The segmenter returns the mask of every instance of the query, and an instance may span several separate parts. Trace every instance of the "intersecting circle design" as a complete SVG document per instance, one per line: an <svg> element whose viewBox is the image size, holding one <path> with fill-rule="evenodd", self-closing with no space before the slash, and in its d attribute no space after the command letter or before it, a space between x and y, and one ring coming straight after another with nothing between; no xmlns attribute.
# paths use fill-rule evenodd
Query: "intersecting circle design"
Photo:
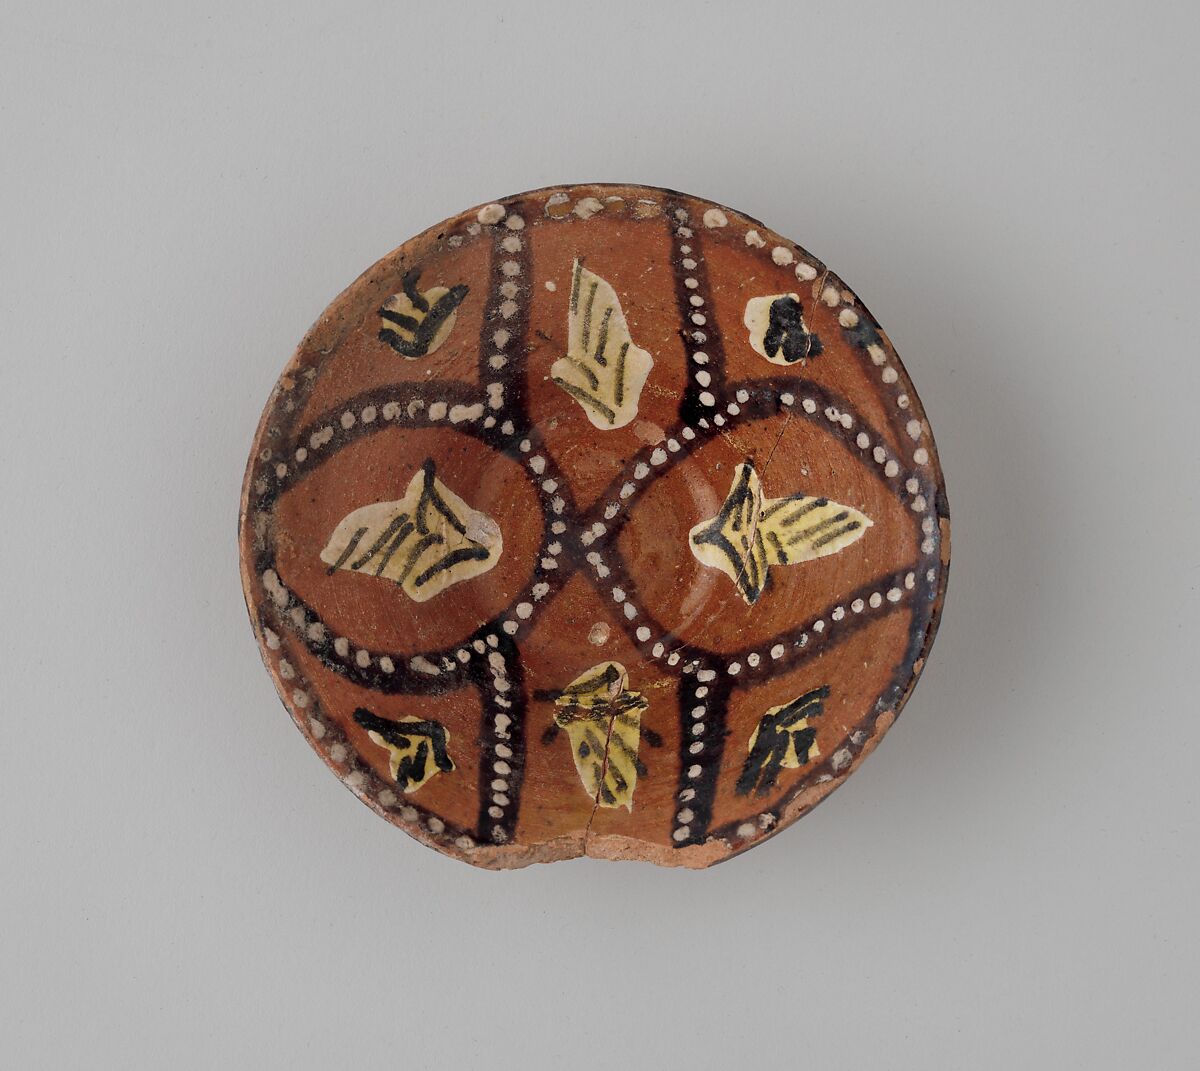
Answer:
<svg viewBox="0 0 1200 1071"><path fill-rule="evenodd" d="M538 190L471 209L411 239L362 275L313 326L272 392L256 436L245 480L240 523L243 581L253 626L282 700L319 755L365 803L424 843L479 866L509 867L586 855L701 868L758 844L813 807L852 772L895 720L923 667L940 615L949 558L949 514L935 448L920 402L890 342L855 294L809 253L740 213L684 194L640 186L589 185Z"/></svg>

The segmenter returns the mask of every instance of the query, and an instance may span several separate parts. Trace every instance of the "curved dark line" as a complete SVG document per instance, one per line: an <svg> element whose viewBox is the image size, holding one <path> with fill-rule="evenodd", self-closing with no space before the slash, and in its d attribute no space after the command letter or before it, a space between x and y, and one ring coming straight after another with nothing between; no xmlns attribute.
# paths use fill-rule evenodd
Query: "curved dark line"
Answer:
<svg viewBox="0 0 1200 1071"><path fill-rule="evenodd" d="M917 564L881 576L827 605L801 625L723 656L729 661L738 661L744 664L735 687L742 689L761 682L800 666L815 654L827 651L839 645L844 639L912 602L912 592L904 588L904 577L917 569ZM786 652L777 660L764 658L758 667L751 667L745 662L750 654L762 652L777 644L783 644ZM877 591L884 595L883 604L874 609L867 606L858 614L852 613L851 604L860 597L865 602ZM897 587L902 593L900 600L894 603L886 599L886 591ZM846 609L842 621L834 622L831 615L839 607ZM819 620L826 622L822 632L812 633L812 624ZM796 646L801 636L807 634L808 638L803 647Z"/></svg>
<svg viewBox="0 0 1200 1071"><path fill-rule="evenodd" d="M298 607L304 610L307 618L315 618L325 624L324 639L314 640L306 634L297 638L306 651L328 669L359 687L384 695L408 694L441 695L462 687L468 678L467 668L453 656L465 644L456 644L435 652L415 652L407 655L373 650L370 664L366 667L358 666L352 651L344 658L336 653L332 629L310 605L289 589L291 599L285 608L274 607L280 627L290 634L296 635L297 628L286 615L287 611ZM425 674L411 668L410 661L421 656L440 668L437 675ZM377 664L380 657L390 657L394 667L393 673L386 673ZM272 559L260 557L255 565L264 565L259 571L259 577L268 568L273 568ZM274 605L269 596L264 596L264 603ZM453 663L450 669L445 668L444 661Z"/></svg>
<svg viewBox="0 0 1200 1071"><path fill-rule="evenodd" d="M381 556L374 572L375 577L381 576L395 554L414 530L414 526L410 523L406 523L396 532L386 550Z"/></svg>
<svg viewBox="0 0 1200 1071"><path fill-rule="evenodd" d="M328 668L362 687L384 694L440 694L462 685L463 669L455 656L457 651L471 646L471 634L439 649L404 653L379 649L347 638L355 647L362 646L370 651L373 659L368 667L359 666L351 653L344 658L336 654L331 636L333 630L320 612L298 594L281 573L281 578L290 596L288 607L300 607L308 616L325 624L326 638L318 642L305 635L302 639L304 646ZM477 629L480 636L490 633L506 636L500 626L501 619L517 621L519 633L528 633L562 588L580 568L583 559L570 529L571 506L565 503L562 517L568 524L568 530L558 536L546 524L534 567L523 589L500 611ZM254 559L258 580L268 569L280 571L272 549L262 548ZM409 662L420 656L442 668L438 675L423 674L409 668ZM540 564L548 555L549 544L556 541L563 543L563 551L557 556L558 568L546 571ZM515 615L515 606L527 602L534 608L529 618L522 620ZM396 668L390 675L377 667L377 663L381 657L389 657ZM546 583L548 590L539 598L534 597L533 588ZM444 661L453 662L455 669L444 669ZM546 516L556 516L546 509Z"/></svg>
<svg viewBox="0 0 1200 1071"><path fill-rule="evenodd" d="M427 406L417 418L400 417L395 425L413 427L446 426L470 436L516 461L541 503L544 528L534 567L524 589L500 612L479 628L479 635L493 634L508 639L499 625L501 618L517 621L519 634L527 633L580 566L577 512L570 486L529 419L523 394L507 393L505 419L514 421L511 435L480 427L476 421L457 424L428 420ZM461 686L466 675L455 655L458 650L469 647L471 636L434 651L401 653L371 649L371 666L360 667L352 656L337 656L326 624L326 640L319 642L303 637L306 648L328 668L360 686L384 694L440 694ZM323 449L324 455L307 469L311 472L337 454L346 444L394 423L382 419L382 411L369 426L359 420L349 429L341 428L340 415L347 410L357 412L370 403L379 409L389 401L396 401L394 386L367 391L323 414L321 419L309 422L296 438L306 442L314 431L333 426L334 437ZM447 387L456 386L460 393L456 401L471 401L465 384L433 381L410 386L408 401L436 390L435 400L449 400ZM523 355L526 341L527 310L523 305L510 321L511 341ZM268 569L278 569L270 544L258 553L255 564L259 577ZM437 676L411 671L409 662L420 656L442 668ZM563 545L557 569L545 570L540 564L555 541ZM493 245L493 275L500 280L499 261L517 256L503 251L499 235ZM303 609L307 615L323 621L323 616L299 596L284 579L293 603ZM515 616L515 607L525 601L535 608L528 619L520 620ZM529 469L527 456L536 454L545 460L540 475ZM390 657L396 670L388 675L376 666L380 657ZM552 533L551 524L558 518L566 524L563 534ZM505 390L513 392L524 379L522 370ZM548 590L539 600L533 596L533 588L546 583ZM552 500L562 498L562 513L553 512ZM545 491L542 485L550 479L557 485L553 492ZM528 235L523 240L522 255L529 257ZM269 491L259 508L267 508L273 499ZM520 442L529 440L529 451L520 451ZM487 322L481 334L490 334ZM297 482L309 473L302 470ZM455 668L445 669L448 660ZM508 367L524 362L510 361Z"/></svg>
<svg viewBox="0 0 1200 1071"><path fill-rule="evenodd" d="M895 394L907 393L911 405L914 399L920 403L903 363L874 318L862 304L855 304L854 311L858 321L853 328L837 325L843 339L852 351L858 355L859 362L873 386L882 382L880 378L881 368L872 360L867 348L871 344L878 344L888 356L888 363L893 365L904 377L905 383L895 385ZM917 446L907 434L906 424L915 414L908 413L897 404L894 396L885 407L888 413L888 425L897 442L902 445L911 443L909 452ZM832 280L839 292L845 289L844 281L832 273L826 272L825 285L831 285L827 280Z"/></svg>
<svg viewBox="0 0 1200 1071"><path fill-rule="evenodd" d="M706 696L705 733L701 739L718 753L716 760L709 758L714 770L710 777L708 766L703 767L700 780L706 790L702 795L698 789L695 798L689 805L696 816L688 825L689 835L680 844L702 843L710 834L728 838L740 822L729 823L716 833L708 829L725 745L729 697L734 691L760 684L798 668L817 654L830 650L866 627L901 609L916 611L912 597L902 597L897 603L886 602L878 609L851 616L835 624L830 616L837 606L849 607L854 599L899 583L906 596L913 595L903 588L903 577L908 570L903 570L873 584L864 586L844 600L828 605L820 617L827 625L821 633L809 633L809 640L802 649L795 647L796 639L811 627L811 622L784 635L777 635L736 653L722 656L725 662L742 661L742 672L731 678L717 667L718 676L710 684L710 697L721 696L720 709ZM744 661L747 655L781 643L785 645L785 654L778 660L764 658L758 667L751 667ZM821 765L810 768L789 793L788 800L804 787L813 783L823 770L831 769L832 755ZM912 646L910 642L893 673L893 681L905 679L913 673ZM691 739L684 733L681 743L681 789L692 782L686 778L688 758L686 745ZM681 727L686 725L687 706L680 705ZM878 711L878 700L875 709L859 723L860 727ZM772 810L777 816L786 801L780 801ZM710 718L719 712L719 722L710 726Z"/></svg>
<svg viewBox="0 0 1200 1071"><path fill-rule="evenodd" d="M396 312L384 306L378 310L378 315L382 318L395 325L411 332L415 332L420 323L415 318L406 314ZM382 328L380 334L386 333L395 334L394 332L389 332L387 328Z"/></svg>
<svg viewBox="0 0 1200 1071"><path fill-rule="evenodd" d="M364 775L366 786L362 792L369 797L369 806L401 829L403 820L396 811L379 803L378 796L385 788L396 792L397 786L377 775L369 763L358 753L337 721L322 709L315 693L314 685L302 674L297 680L309 695L310 704L302 714L294 714L289 706L281 699L285 708L307 737L309 731L299 723L306 717L320 718L326 731L321 744L313 747L332 769L335 765L328 755L329 747L337 742L341 744L359 760L354 768ZM447 817L435 813L411 796L401 790L398 794L405 807L412 807L421 818L438 818L446 829L440 835L423 828L420 833L450 842L469 831ZM287 631L268 600L268 612L273 618L274 629L280 636L280 652L299 667L300 662ZM261 606L258 611L256 624L262 628ZM405 823L410 826L417 823Z"/></svg>
<svg viewBox="0 0 1200 1071"><path fill-rule="evenodd" d="M597 398L588 394L580 388L561 377L555 376L552 381L582 404L592 407L603 416L612 424L615 420L615 411Z"/></svg>
<svg viewBox="0 0 1200 1071"><path fill-rule="evenodd" d="M610 305L605 308L598 332L596 345L592 358L602 367L607 366L606 349L610 322L614 306Z"/></svg>
<svg viewBox="0 0 1200 1071"><path fill-rule="evenodd" d="M346 547L334 562L327 570L327 574L331 575L341 568L352 555L357 548L364 534L368 531L367 527L359 527L352 536Z"/></svg>
<svg viewBox="0 0 1200 1071"><path fill-rule="evenodd" d="M485 560L489 557L490 551L483 547L466 547L455 550L431 565L415 578L414 586L421 587L439 573L447 570L464 561Z"/></svg>
<svg viewBox="0 0 1200 1071"><path fill-rule="evenodd" d="M397 530L407 524L408 518L407 513L401 513L392 519L370 547L360 557L350 564L348 568L352 571L359 570L382 550ZM333 569L340 568L343 556L339 556L338 562Z"/></svg>
<svg viewBox="0 0 1200 1071"><path fill-rule="evenodd" d="M565 545L558 570L546 571L537 566L525 590L503 611L484 626L495 632L499 616L512 617L515 606L521 602L531 602L535 609L535 616L519 623L520 632L526 633L561 588L580 567L577 536L603 515L604 507L616 496L615 489L628 480L639 461L657 470L656 479L672 468L698 447L723 431L716 426L698 430L696 438L690 441L681 439L678 434L671 436L680 442L680 450L668 455L666 462L658 466L650 465L649 458L656 447L648 446L632 458L590 509L579 515L570 499L569 484L562 479L553 458L534 431L526 429L523 437L531 439L530 453L539 452L545 459L545 466L539 479L553 478L560 488L554 493L564 499L564 510L559 516L567 525L567 531L556 537L550 533L549 525L545 527L538 560L545 556L549 542L559 541ZM755 393L742 406L737 418L726 418L726 427L733 420L762 419L785 410L799 413L819 427L827 427L836 437L846 440L850 434L839 424L831 426L823 411L829 404L854 415L852 408L842 399L811 382L797 377L778 377L772 380L731 385L731 393L754 386ZM582 569L583 575L607 604L608 592L604 589L619 584L636 593L636 585L616 548L616 540L630 517L632 508L653 480L641 480L619 514L605 523L607 532L591 547L603 553L613 576L604 580L594 576L590 569ZM396 674L373 673L348 660L344 662L333 655L314 650L332 668L349 676L365 686L388 693L413 690L399 680L399 664L406 665L416 654L407 656L386 652L373 652L376 657L386 655L398 663ZM676 637L652 617L639 603L639 620L631 621L621 613L616 615L624 630L636 645L636 627L648 622L666 644ZM784 392L783 388L812 397L819 403L816 412L809 415L797 402L785 408L777 397ZM424 657L435 663L450 657L463 644L457 643L437 651L423 653ZM489 437L483 430L466 423L449 426L489 444ZM346 442L380 427L379 420L370 425L357 424L344 435ZM683 646L674 649L691 651L693 657L723 659L723 654L700 647ZM524 471L527 465L511 441L522 437L522 429L516 428L504 453L515 455ZM885 485L897 484L907 476L903 471L890 480L884 476L879 466L873 464L869 467ZM551 590L540 600L532 600L532 587L538 583L548 583ZM427 685L440 680L452 671L445 671L438 677L420 674L411 682ZM872 427L856 417L855 427L870 434L874 443L882 441ZM384 388L360 397L364 406L390 392ZM312 422L308 427L319 428L333 424L343 433L340 424L335 419ZM411 421L411 426L426 426L445 422L429 422L425 413ZM335 441L329 444L324 461L346 443L335 443L340 437L335 431ZM352 407L347 404L336 408L339 414ZM303 604L308 613L320 617L310 606ZM668 673L674 668L665 666L665 659L660 659ZM538 487L539 496L546 494ZM430 384L420 384L427 390ZM550 518L550 510L543 515Z"/></svg>
<svg viewBox="0 0 1200 1071"><path fill-rule="evenodd" d="M417 416L409 417L406 406L415 400L444 402L450 407L480 402L473 386L465 383L435 380L425 382L378 388L363 392L322 413L319 418L308 423L291 437L282 452L287 459L287 474L281 478L264 466L258 476L268 484L264 491L257 492L252 507L259 510L269 509L281 495L301 482L329 461L347 445L391 427L417 428L446 427L493 445L494 429L482 429L475 420L454 424L447 420L429 420L427 404ZM311 444L312 436L327 428L332 432L330 440L319 448ZM400 405L400 414L394 419L385 419L382 409L392 401ZM370 405L376 406L376 419L367 425L361 419L361 410ZM356 418L349 430L341 425L341 416L350 411ZM300 447L306 450L305 460L297 461L294 455Z"/></svg>
<svg viewBox="0 0 1200 1071"><path fill-rule="evenodd" d="M740 389L751 395L745 403L738 403L740 411L735 417L717 409L725 418L724 425L701 428L683 423L665 432L664 441L675 439L681 449L669 453L665 462L657 466L650 463L650 457L662 444L646 446L634 454L596 499L595 504L579 520L585 528L600 519L606 505L612 501L624 502L621 511L610 520L604 520L607 531L601 542L613 541L628 522L634 506L656 481L647 479L636 481L632 475L638 464L646 464L659 478L712 440L738 423L760 421L784 414L790 414L828 432L854 454L868 453L874 446L884 445L890 456L894 454L873 425L862 419L848 401L809 380L796 377L775 377L765 380L741 380L729 384L727 396L733 398ZM898 499L903 497L905 480L916 474L902 466L895 477L886 477L881 466L871 459L863 466ZM853 429L847 429L825 417L824 409L833 407L854 417ZM635 482L635 492L627 499L620 499L619 492L625 482ZM815 413L808 413L801 404L801 395L810 397L818 404ZM857 445L856 436L866 432L872 445L865 450ZM696 437L687 441L680 434L684 426L692 426ZM795 396L794 404L785 406L779 398L787 392ZM914 513L915 522L919 528L921 517Z"/></svg>
<svg viewBox="0 0 1200 1071"><path fill-rule="evenodd" d="M450 315L454 313L467 295L469 289L464 285L456 285L448 289L447 293L438 298L418 327L414 341L426 351L436 335Z"/></svg>
<svg viewBox="0 0 1200 1071"><path fill-rule="evenodd" d="M429 308L428 302L420 292L418 286L421 271L419 266L415 266L405 273L402 279L402 289L415 309L422 312L428 312Z"/></svg>
<svg viewBox="0 0 1200 1071"><path fill-rule="evenodd" d="M940 621L940 614L935 612L945 592L947 567L942 563L937 569L936 583L931 584L922 573L918 575L914 591L905 593L906 598L893 605L893 609L909 604L913 609L913 618L910 624L908 644L894 668L890 680L874 704L848 732L843 746L854 754L859 753L876 734L875 723L880 714L890 710L898 715L919 679L923 666L920 662L922 652L929 650ZM802 775L766 812L777 818L799 794L825 780L836 779L839 785L854 767L852 762L838 774L832 770L832 754L822 762L806 769ZM735 831L743 820L734 820L710 831L710 835L729 841L735 840ZM746 848L759 842L759 838L747 841ZM856 744L855 737L861 733L866 735Z"/></svg>

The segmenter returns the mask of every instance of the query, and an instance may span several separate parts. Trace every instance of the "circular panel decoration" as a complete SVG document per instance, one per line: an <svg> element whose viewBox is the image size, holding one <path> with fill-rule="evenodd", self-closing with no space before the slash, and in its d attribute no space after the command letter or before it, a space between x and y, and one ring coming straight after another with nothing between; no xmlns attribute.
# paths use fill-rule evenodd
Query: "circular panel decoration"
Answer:
<svg viewBox="0 0 1200 1071"><path fill-rule="evenodd" d="M277 384L258 429L244 485L240 535L245 596L265 661L296 724L344 783L379 814L434 849L495 869L587 855L703 868L773 836L837 788L881 739L911 692L935 634L946 582L950 535L943 481L923 408L890 342L853 292L809 253L742 214L683 194L640 186L592 185L539 190L469 210L408 241L352 283L311 329Z"/></svg>

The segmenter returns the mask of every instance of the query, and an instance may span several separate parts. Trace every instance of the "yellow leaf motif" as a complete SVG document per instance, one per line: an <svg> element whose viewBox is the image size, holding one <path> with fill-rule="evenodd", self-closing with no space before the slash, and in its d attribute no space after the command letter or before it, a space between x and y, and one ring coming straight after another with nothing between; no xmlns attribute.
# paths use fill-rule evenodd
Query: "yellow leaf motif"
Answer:
<svg viewBox="0 0 1200 1071"><path fill-rule="evenodd" d="M415 792L437 773L452 771L455 767L448 753L449 733L440 723L408 716L395 720L381 718L364 708L358 708L354 715L356 722L365 729L371 741L389 751L389 767L392 778L405 793Z"/></svg>
<svg viewBox="0 0 1200 1071"><path fill-rule="evenodd" d="M609 808L625 807L631 811L639 770L638 754L641 731L641 714L649 705L641 694L627 690L627 672L622 664L610 661L592 667L569 684L556 699L555 723L567 733L576 767L584 788L599 806Z"/></svg>
<svg viewBox="0 0 1200 1071"><path fill-rule="evenodd" d="M333 571L341 569L387 578L399 585L414 601L424 602L456 583L484 573L494 567L503 549L502 533L494 520L469 506L436 477L434 462L429 458L412 478L402 500L377 503L354 510L339 523L320 557Z"/></svg>
<svg viewBox="0 0 1200 1071"><path fill-rule="evenodd" d="M552 380L579 403L593 425L603 430L612 430L628 424L636 415L641 392L653 363L650 353L633 344L628 326L613 286L575 260L569 308L567 354L551 366Z"/></svg>
<svg viewBox="0 0 1200 1071"><path fill-rule="evenodd" d="M734 582L746 603L753 605L765 589L770 565L791 565L836 553L859 539L873 523L862 512L821 497L799 494L777 499L764 499L758 475L749 461L738 466L730 491L718 515L691 528L688 541L694 556L704 565L724 571Z"/></svg>
<svg viewBox="0 0 1200 1071"><path fill-rule="evenodd" d="M378 337L407 359L416 359L433 353L446 339L453 327L456 317L456 310L468 293L468 286L458 285L452 287L436 286L422 292L417 289L420 271L415 267L405 275L402 282L402 292L391 296L378 311L383 323Z"/></svg>
<svg viewBox="0 0 1200 1071"><path fill-rule="evenodd" d="M761 796L769 793L776 784L781 768L798 769L820 756L816 743L816 730L808 720L823 713L823 702L829 695L829 687L820 687L812 690L785 704L771 708L765 712L749 739L748 753L735 789L740 796L755 792Z"/></svg>

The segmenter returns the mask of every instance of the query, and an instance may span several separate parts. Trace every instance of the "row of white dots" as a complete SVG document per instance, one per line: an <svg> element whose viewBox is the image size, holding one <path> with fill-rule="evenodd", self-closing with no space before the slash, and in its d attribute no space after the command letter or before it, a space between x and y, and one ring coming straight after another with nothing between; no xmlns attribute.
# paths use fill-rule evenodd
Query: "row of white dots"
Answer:
<svg viewBox="0 0 1200 1071"><path fill-rule="evenodd" d="M849 603L849 613L859 615L869 609L878 609L886 603L897 604L904 596L904 592L913 590L915 586L915 574L910 572L903 578L902 585L875 592L865 599L859 598ZM822 618L815 621L791 645L798 649L806 647L810 640L809 632L821 634L834 623L844 620L847 615L847 607L839 605L831 611L829 623ZM765 652L750 652L746 657L746 665L753 669L763 664L765 659L777 661L785 656L787 649L783 643L777 643ZM697 663L693 662L683 666L683 673L696 672L698 681L711 681L716 675L716 671L711 669L697 670ZM740 660L732 660L723 667L725 673L733 677L738 676L744 667ZM655 658L661 658L666 652L665 643L657 642L652 652ZM678 664L681 655L676 650L666 658L670 665ZM934 570L930 569L929 580L933 579ZM692 751L698 754L699 748Z"/></svg>
<svg viewBox="0 0 1200 1071"><path fill-rule="evenodd" d="M682 805L675 815L677 825L672 835L675 842L682 842L691 835L691 824L695 818L692 808L688 805L695 797L695 789L689 786L681 790L678 797ZM709 710L703 702L699 702L688 711L691 723L688 735L696 738L688 746L688 754L694 759L703 753L705 746L702 738L706 730L705 719ZM688 769L688 779L694 781L700 776L702 769L698 763L692 762ZM695 694L699 700L707 696L708 687L703 685L696 689Z"/></svg>
<svg viewBox="0 0 1200 1071"><path fill-rule="evenodd" d="M848 740L848 746L843 747L834 752L830 760L830 766L835 774L844 771L852 764L855 750L861 750L869 738L869 734L861 728L851 733ZM762 831L769 830L777 820L776 816L768 811L757 816L757 820L748 820L738 825L735 835L743 840L756 836ZM833 774L822 774L817 779L817 783L823 783L833 780Z"/></svg>
<svg viewBox="0 0 1200 1071"><path fill-rule="evenodd" d="M828 622L822 617L813 622L791 644L796 650L806 647L810 640L810 633L822 634L833 625L846 619L848 611L851 616L861 615L869 609L874 610L881 608L885 603L896 604L903 599L905 591L911 591L915 588L916 578L914 572L907 572L900 585L874 592L865 598L856 598L847 605L837 605L830 613ZM765 657L776 662L786 654L786 645L777 643L765 652L752 652L746 656L746 662L752 669L762 665ZM726 664L725 671L729 676L737 676L743 668L739 661L735 660Z"/></svg>
<svg viewBox="0 0 1200 1071"><path fill-rule="evenodd" d="M391 788L383 788L376 797L380 805L389 810L395 809L404 822L422 825L432 834L439 837L446 832L445 823L438 817L420 812L417 808L409 804L399 805L399 799ZM454 839L454 845L463 850L469 850L477 847L474 839L466 834L462 834Z"/></svg>
<svg viewBox="0 0 1200 1071"><path fill-rule="evenodd" d="M326 645L329 641L329 630L317 615L311 614L301 605L291 606L293 595L282 582L274 569L266 569L262 575L263 585L278 610L284 614L291 627L311 645ZM332 641L332 648L339 659L365 670L375 666L386 675L396 672L395 660L389 654L378 655L364 648L352 646L348 638L336 635ZM409 659L408 665L411 670L434 678L456 668L452 659L443 656L437 664L424 654L418 654Z"/></svg>
<svg viewBox="0 0 1200 1071"><path fill-rule="evenodd" d="M539 487L556 519L551 522L550 529L553 536L560 536L566 532L567 524L560 519L566 505L565 501L558 493L558 482L552 478L541 479L546 469L546 458L540 454L532 454L532 442L527 437L519 443L520 452L532 455L526 458L526 463L532 473L539 478ZM546 545L544 553L539 562L542 572L556 571L560 565L558 559L563 550L561 540L553 539ZM533 615L534 607L533 602L523 601L516 606L516 615L523 621L527 621ZM541 600L549 590L548 584L541 582L534 585L531 592L535 602ZM515 634L519 627L517 623L508 621L501 626L511 635Z"/></svg>
<svg viewBox="0 0 1200 1071"><path fill-rule="evenodd" d="M770 255L773 262L779 266L787 266L795 264L795 274L798 281L809 282L816 278L816 268L802 259L798 259L792 249L782 245L774 245L771 250ZM766 245L766 241L756 229L751 229L746 232L744 238L746 245L752 248L764 249Z"/></svg>
<svg viewBox="0 0 1200 1071"><path fill-rule="evenodd" d="M880 370L881 380L888 385L896 385L899 380L899 372L888 362L886 353L877 343L867 347L872 360ZM843 303L853 304L856 299L850 291L827 285L821 292L821 301L832 309ZM855 308L841 308L838 315L839 323L843 328L852 329L858 325L860 317ZM787 266L795 260L793 252L786 247L777 245L770 252L774 263L780 266ZM795 274L800 281L811 281L816 278L816 268L800 260L796 265ZM912 459L916 465L923 466L929 463L928 449L918 444L913 451ZM906 432L915 443L921 438L923 427L920 421L913 419L906 426ZM758 248L765 248L765 242L756 230L749 230L745 238L747 245ZM908 410L912 402L906 393L897 394L896 403L901 410Z"/></svg>
<svg viewBox="0 0 1200 1071"><path fill-rule="evenodd" d="M698 760L705 750L705 743L702 738L706 728L705 719L709 708L701 701L707 697L709 690L708 685L716 676L716 671L707 668L701 669L698 660L691 660L683 665L682 672L689 675L694 673L699 683L693 693L698 701L690 710L691 726L687 735L695 737L688 745L687 753L691 761L685 771L686 779L691 782L698 780L703 772L703 767ZM677 824L671 835L676 844L687 840L692 834L691 824L695 821L695 813L689 805L695 798L696 792L693 786L687 785L677 794L681 805L674 818ZM667 657L667 664L676 665L681 659L680 651L672 651ZM664 646L660 641L653 649L654 657L661 657L664 652Z"/></svg>
<svg viewBox="0 0 1200 1071"><path fill-rule="evenodd" d="M405 418L414 419L423 411L430 422L447 421L452 424L473 422L484 416L485 408L483 401L470 404L451 404L443 400L437 400L427 403L423 398L413 398L406 405L392 400L379 406L367 405L357 412L345 410L337 422L347 432L358 424L371 425L381 418L385 421L400 421ZM321 449L333 440L335 427L330 424L310 433L307 446L297 447L293 456L295 465L306 461L312 453ZM274 466L274 474L278 480L286 480L290 470L288 462L280 460ZM488 384L489 404L494 406L494 400L502 395L502 384ZM268 488L266 480L260 477L256 484L256 490L263 494ZM501 429L506 435L514 432L512 421L505 421ZM489 415L482 421L485 427L494 427L497 421L495 417ZM264 462L269 462L272 456L268 450L259 455Z"/></svg>
<svg viewBox="0 0 1200 1071"><path fill-rule="evenodd" d="M887 450L881 445L872 446L872 441L866 432L860 431L855 438L855 442L859 449L865 451L870 449L873 460L880 465L886 478L894 478L899 475L900 469L898 462L888 454ZM906 482L905 487L911 498L910 507L914 512L924 512L928 507L927 499L921 491L919 480L910 477ZM824 410L824 415L829 422L838 425L848 431L853 429L855 422L852 414L841 412L836 406L827 406ZM814 399L806 397L801 400L801 406L806 413L815 414L819 407ZM784 393L779 397L783 405L790 407L795 404L796 398L791 393Z"/></svg>
<svg viewBox="0 0 1200 1071"><path fill-rule="evenodd" d="M483 647L487 653L487 663L492 679L493 726L494 736L492 770L494 777L490 784L491 797L487 813L494 823L490 831L490 837L496 843L507 842L508 836L502 823L511 804L509 779L512 773L511 761L514 757L511 745L511 717L508 712L512 702L505 697L511 688L507 672L507 664L502 653L494 648L499 641L489 644L493 649L487 650L488 644L486 640ZM491 633L488 640L495 641L495 636Z"/></svg>
<svg viewBox="0 0 1200 1071"><path fill-rule="evenodd" d="M692 311L689 316L697 329L691 333L691 339L699 348L708 341L708 334L699 328L706 326L707 320L702 310L706 303L704 297L698 293L699 279L690 274L684 280L684 287L692 291L688 298ZM709 355L700 348L691 353L692 361L701 366L692 371L695 381L703 390L699 397L701 404L711 408L716 405L716 399L712 392L706 389L712 384L712 374L706 366L709 362ZM689 272L695 271L699 265L693 247L685 242L678 246L682 267ZM727 220L721 210L710 210L704 215L705 226L727 226ZM692 238L692 232L689 228L680 226L675 233L679 238ZM685 209L676 209L676 218L685 223L689 217ZM709 223L716 211L723 222L717 224Z"/></svg>
<svg viewBox="0 0 1200 1071"><path fill-rule="evenodd" d="M307 723L313 741L321 742L329 735L330 730L312 699L308 684L299 678L294 668L287 659L279 657L278 668L280 678L290 682L294 679L300 687L294 688L291 698L297 708L308 711ZM398 808L399 817L407 823L421 825L437 837L445 833L445 823L434 815L424 814L411 805L406 804ZM362 769L349 768L343 778L346 784L360 796L365 796L369 777ZM351 750L340 740L329 745L325 751L335 764L342 766L351 762ZM384 786L375 797L384 809L396 809L400 801L393 789ZM273 651L279 651L281 646L280 638L273 630L264 627L262 631L266 646ZM476 847L474 839L463 833L453 841L460 849L467 850Z"/></svg>
<svg viewBox="0 0 1200 1071"><path fill-rule="evenodd" d="M885 350L877 344L873 343L867 346L867 351L874 365L880 369L880 377L885 384L892 385L898 382L899 376L895 368L890 364ZM923 423L913 417L907 421L905 428L906 433L914 443L919 444L924 431ZM916 445L913 450L912 458L915 464L923 466L929 463L929 453L924 445ZM901 392L896 395L896 404L902 410L907 411L911 405L911 401L907 393ZM843 310L843 314L853 310Z"/></svg>
<svg viewBox="0 0 1200 1071"><path fill-rule="evenodd" d="M509 256L500 263L501 282L498 288L496 311L504 322L511 320L520 310L516 300L522 288L522 263L516 258L525 246L518 233L525 225L523 218L515 213L505 216L503 206L492 204L479 211L480 223L493 224L503 221L509 232L499 242L501 251ZM512 338L510 330L504 325L493 332L492 339L496 351L489 356L488 366L497 371L508 363L509 357L503 352ZM497 411L504 409L504 384L497 381L485 385L490 410Z"/></svg>

